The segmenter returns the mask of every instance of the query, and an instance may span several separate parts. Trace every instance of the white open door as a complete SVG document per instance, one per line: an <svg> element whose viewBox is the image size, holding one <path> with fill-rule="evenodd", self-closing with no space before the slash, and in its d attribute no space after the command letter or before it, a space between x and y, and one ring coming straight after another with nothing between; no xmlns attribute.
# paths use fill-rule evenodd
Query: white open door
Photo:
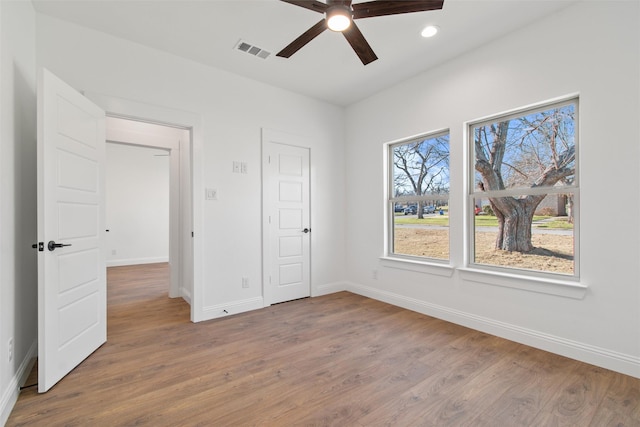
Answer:
<svg viewBox="0 0 640 427"><path fill-rule="evenodd" d="M264 293L266 305L310 296L310 231L309 158L309 149L292 145L301 142L295 136L267 130L263 130L263 203L264 225Z"/></svg>
<svg viewBox="0 0 640 427"><path fill-rule="evenodd" d="M38 257L38 391L44 393L106 341L106 273L104 247L104 201L105 139L105 112L47 70L42 70L39 77L38 96Z"/></svg>

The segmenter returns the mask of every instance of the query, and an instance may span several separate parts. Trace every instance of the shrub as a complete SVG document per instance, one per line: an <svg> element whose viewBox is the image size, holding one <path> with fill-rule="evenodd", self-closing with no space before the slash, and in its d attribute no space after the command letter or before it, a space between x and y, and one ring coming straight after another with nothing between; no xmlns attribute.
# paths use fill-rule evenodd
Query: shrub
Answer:
<svg viewBox="0 0 640 427"><path fill-rule="evenodd" d="M544 216L555 216L556 213L555 212L553 208L549 207L545 207L541 208L535 212L535 215Z"/></svg>
<svg viewBox="0 0 640 427"><path fill-rule="evenodd" d="M486 205L482 207L483 211L486 215L488 215L495 216L494 212L491 207L490 205Z"/></svg>

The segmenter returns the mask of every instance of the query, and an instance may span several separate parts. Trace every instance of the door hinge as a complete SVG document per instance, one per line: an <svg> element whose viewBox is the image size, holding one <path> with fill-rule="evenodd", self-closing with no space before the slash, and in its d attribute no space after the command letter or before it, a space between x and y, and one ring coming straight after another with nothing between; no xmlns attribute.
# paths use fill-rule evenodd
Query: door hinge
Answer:
<svg viewBox="0 0 640 427"><path fill-rule="evenodd" d="M191 235L192 239L194 237L194 233L192 230Z"/></svg>

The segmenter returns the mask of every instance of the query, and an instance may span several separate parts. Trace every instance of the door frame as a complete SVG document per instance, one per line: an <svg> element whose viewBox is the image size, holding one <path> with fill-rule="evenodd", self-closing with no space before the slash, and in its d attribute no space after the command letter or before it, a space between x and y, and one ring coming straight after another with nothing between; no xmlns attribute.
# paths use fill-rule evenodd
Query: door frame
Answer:
<svg viewBox="0 0 640 427"><path fill-rule="evenodd" d="M261 191L262 205L262 270L263 304L265 308L272 304L274 299L272 289L270 282L271 243L269 215L270 203L267 176L268 151L266 147L269 144L277 144L304 149L309 153L309 169L311 169L311 148L305 137L286 133L265 128L261 128L261 135L262 179L261 181L262 187ZM309 295L313 296L311 241L310 239L309 244ZM311 170L309 170L309 218L311 226Z"/></svg>
<svg viewBox="0 0 640 427"><path fill-rule="evenodd" d="M191 140L187 143L189 147L189 158L183 163L191 168L184 176L189 182L184 183L189 189L189 199L186 203L191 217L191 237L190 254L182 254L182 278L190 279L191 285L190 303L191 307L191 322L197 322L206 319L203 312L204 303L203 299L204 291L202 287L203 245L202 233L203 227L203 198L195 196L204 194L203 179L203 133L200 115L192 113L143 103L87 91L83 94L105 110L108 116L128 119L155 124L186 129L190 130ZM185 206L185 201L181 199L181 209Z"/></svg>
<svg viewBox="0 0 640 427"><path fill-rule="evenodd" d="M169 245L168 249L170 270L169 298L182 297L190 303L191 297L191 290L180 285L185 275L183 260L187 261L189 257L184 257L185 252L189 253L181 237L188 212L184 212L181 202L184 196L185 181L188 181L188 171L183 171L181 167L181 157L185 148L183 142L166 141L166 137L160 138L132 131L112 128L109 124L109 118L115 118L128 121L148 124L135 119L117 117L107 113L107 122L106 131L108 144L116 144L166 150L169 156ZM190 129L176 128L185 132L190 133ZM168 127L164 125L153 124L159 126Z"/></svg>

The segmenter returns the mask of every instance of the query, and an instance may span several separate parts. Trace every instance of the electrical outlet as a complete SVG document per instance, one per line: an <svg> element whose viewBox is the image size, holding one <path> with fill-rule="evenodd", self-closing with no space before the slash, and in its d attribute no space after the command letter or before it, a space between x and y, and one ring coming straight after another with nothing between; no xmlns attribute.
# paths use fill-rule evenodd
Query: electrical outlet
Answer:
<svg viewBox="0 0 640 427"><path fill-rule="evenodd" d="M14 346L13 338L10 338L8 342L8 360L10 363L13 359L13 355L14 351L13 344Z"/></svg>
<svg viewBox="0 0 640 427"><path fill-rule="evenodd" d="M373 279L377 280L378 278L378 270L374 269L372 271L372 279Z"/></svg>
<svg viewBox="0 0 640 427"><path fill-rule="evenodd" d="M242 280L242 288L249 288L249 281L248 277L243 277Z"/></svg>
<svg viewBox="0 0 640 427"><path fill-rule="evenodd" d="M116 255L117 253L117 252L114 248L111 252L111 255Z"/></svg>

